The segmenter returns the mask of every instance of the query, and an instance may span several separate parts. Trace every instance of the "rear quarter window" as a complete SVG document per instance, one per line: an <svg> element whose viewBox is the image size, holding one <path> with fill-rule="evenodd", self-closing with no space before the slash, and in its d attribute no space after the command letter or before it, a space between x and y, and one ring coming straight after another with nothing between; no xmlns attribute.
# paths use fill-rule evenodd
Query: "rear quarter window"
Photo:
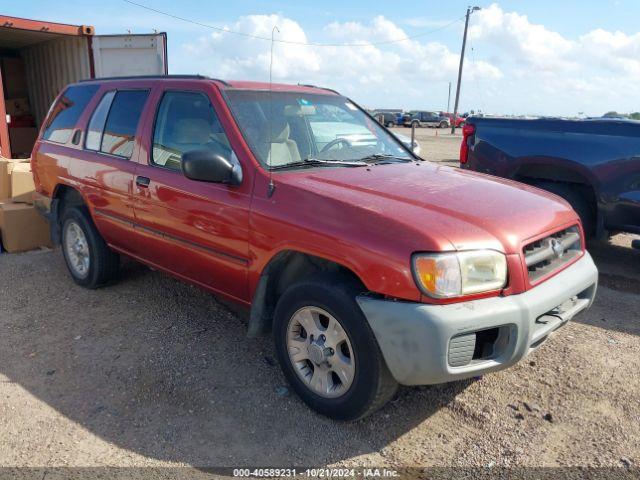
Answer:
<svg viewBox="0 0 640 480"><path fill-rule="evenodd" d="M149 93L147 90L123 90L116 93L111 104L104 128L100 147L100 151L106 153L127 158L131 157L135 140L135 135L140 118Z"/></svg>
<svg viewBox="0 0 640 480"><path fill-rule="evenodd" d="M102 136L106 120L111 104L116 92L114 91L108 91L102 98L93 113L88 128L86 138L85 148L96 151L100 150L102 140Z"/></svg>
<svg viewBox="0 0 640 480"><path fill-rule="evenodd" d="M44 126L43 139L58 143L67 143L71 137L74 128L79 118L86 107L99 88L99 85L80 85L67 88L63 94L51 108Z"/></svg>

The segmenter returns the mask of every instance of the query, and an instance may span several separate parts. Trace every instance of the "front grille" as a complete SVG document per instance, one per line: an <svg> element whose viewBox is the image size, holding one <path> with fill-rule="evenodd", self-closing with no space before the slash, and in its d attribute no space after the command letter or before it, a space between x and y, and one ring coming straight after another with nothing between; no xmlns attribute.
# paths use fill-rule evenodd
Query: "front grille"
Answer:
<svg viewBox="0 0 640 480"><path fill-rule="evenodd" d="M578 226L573 226L531 243L524 247L523 252L528 271L529 279L531 283L535 282L544 276L560 268L580 255L582 251L582 244Z"/></svg>

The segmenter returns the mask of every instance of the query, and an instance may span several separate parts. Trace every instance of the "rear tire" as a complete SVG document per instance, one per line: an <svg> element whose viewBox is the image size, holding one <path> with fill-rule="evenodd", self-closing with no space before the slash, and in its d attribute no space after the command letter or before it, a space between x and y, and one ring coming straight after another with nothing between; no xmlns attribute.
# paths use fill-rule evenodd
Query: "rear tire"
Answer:
<svg viewBox="0 0 640 480"><path fill-rule="evenodd" d="M95 289L115 279L119 270L119 255L109 248L97 230L87 208L83 207L69 207L64 210L61 223L61 245L67 267L75 283L86 288Z"/></svg>
<svg viewBox="0 0 640 480"><path fill-rule="evenodd" d="M277 356L284 374L294 390L309 407L321 414L336 420L351 421L365 417L383 406L396 392L397 384L387 367L374 335L354 297L360 292L349 280L335 275L322 274L291 286L281 297L276 307L274 322L274 339ZM343 385L339 371L338 347L330 342L335 320L338 324L337 330L342 329L343 337L341 355L351 363L351 374ZM318 389L314 387L313 375L320 374L328 370L328 388ZM313 311L312 321L296 322L301 312ZM310 332L316 331L316 336L303 328L308 322L311 326Z"/></svg>
<svg viewBox="0 0 640 480"><path fill-rule="evenodd" d="M534 185L542 189L558 195L568 202L580 218L587 239L595 235L595 219L596 213L587 198L580 190L580 186L556 182L536 182Z"/></svg>
<svg viewBox="0 0 640 480"><path fill-rule="evenodd" d="M439 128L443 129L448 127L449 126L447 122L444 121L439 124Z"/></svg>
<svg viewBox="0 0 640 480"><path fill-rule="evenodd" d="M395 126L395 123L391 122L388 122L387 125L388 128L391 128Z"/></svg>

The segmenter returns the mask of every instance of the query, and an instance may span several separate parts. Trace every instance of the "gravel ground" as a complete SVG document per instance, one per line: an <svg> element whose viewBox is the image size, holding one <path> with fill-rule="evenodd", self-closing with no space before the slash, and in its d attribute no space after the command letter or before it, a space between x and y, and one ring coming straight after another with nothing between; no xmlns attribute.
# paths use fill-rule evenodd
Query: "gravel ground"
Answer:
<svg viewBox="0 0 640 480"><path fill-rule="evenodd" d="M638 466L640 462L640 252L629 248L632 236L620 234L607 243L595 245L592 252L601 271L600 287L594 308L559 331L516 367L474 380L433 387L402 388L392 402L371 417L353 424L335 423L313 413L288 390L276 362L270 339L247 339L245 321L208 294L134 263L125 263L121 282L96 291L86 291L70 281L59 250L0 256L0 466L200 466L369 465L394 467L421 466ZM423 145L427 158L439 151L442 159L454 159L458 140L427 132Z"/></svg>

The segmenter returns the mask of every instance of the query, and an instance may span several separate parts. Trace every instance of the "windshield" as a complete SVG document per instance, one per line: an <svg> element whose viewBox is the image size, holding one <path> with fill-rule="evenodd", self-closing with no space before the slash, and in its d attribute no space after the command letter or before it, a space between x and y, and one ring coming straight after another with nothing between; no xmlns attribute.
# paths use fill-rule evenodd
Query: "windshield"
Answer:
<svg viewBox="0 0 640 480"><path fill-rule="evenodd" d="M345 97L331 95L305 94L293 92L279 92L236 90L227 90L226 93L231 110L249 146L259 161L267 168L300 167L319 164L323 160L337 166L358 165L353 163L362 160L384 162L413 160L411 154L379 124L370 118Z"/></svg>

